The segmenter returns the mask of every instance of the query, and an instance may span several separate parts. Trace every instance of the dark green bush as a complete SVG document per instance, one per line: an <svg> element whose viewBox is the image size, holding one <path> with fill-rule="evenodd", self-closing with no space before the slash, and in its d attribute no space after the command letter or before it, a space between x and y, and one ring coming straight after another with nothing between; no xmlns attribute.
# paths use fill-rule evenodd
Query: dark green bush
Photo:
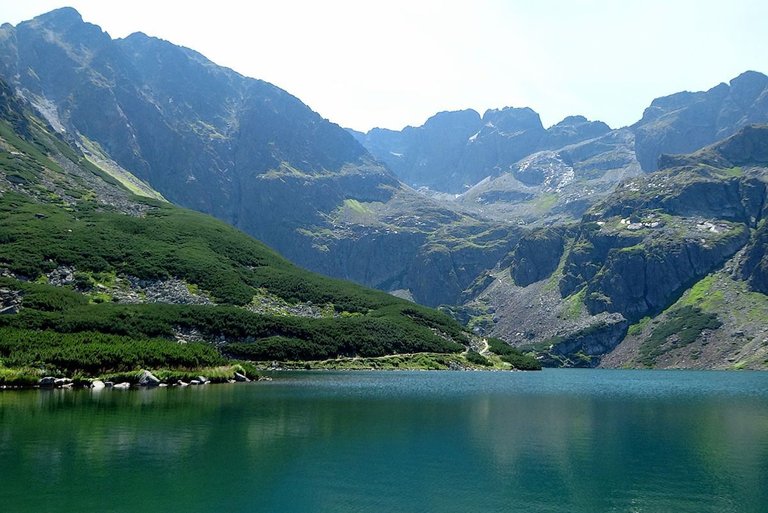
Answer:
<svg viewBox="0 0 768 513"><path fill-rule="evenodd" d="M475 351L468 351L466 355L466 359L471 363L478 365L485 366L491 366L492 364L488 359L479 353Z"/></svg>
<svg viewBox="0 0 768 513"><path fill-rule="evenodd" d="M214 347L208 344L192 343L183 344L163 339L137 339L91 332L63 333L0 328L0 357L6 367L20 368L27 367L42 368L53 374L60 373L71 375L78 372L93 376L111 372L123 372L146 368L171 368L190 369L206 366L222 365L227 362Z"/></svg>
<svg viewBox="0 0 768 513"><path fill-rule="evenodd" d="M502 360L510 364L515 368L521 370L539 370L542 368L540 363L531 355L523 353L518 349L511 346L502 340L497 338L488 338L487 340L490 350L494 353L500 356Z"/></svg>

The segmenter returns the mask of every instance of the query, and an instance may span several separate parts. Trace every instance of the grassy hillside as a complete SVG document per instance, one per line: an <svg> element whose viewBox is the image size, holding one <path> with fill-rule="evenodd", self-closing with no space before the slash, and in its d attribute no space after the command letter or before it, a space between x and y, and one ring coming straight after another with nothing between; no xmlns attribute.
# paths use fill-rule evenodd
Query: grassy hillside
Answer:
<svg viewBox="0 0 768 513"><path fill-rule="evenodd" d="M0 92L0 286L0 348L0 381L11 375L10 366L48 373L98 375L144 367L186 369L224 364L230 357L260 360L307 359L425 352L457 353L469 342L461 326L444 314L352 283L326 278L298 268L261 243L216 219L153 199L136 196L65 143L25 109L6 89Z"/></svg>

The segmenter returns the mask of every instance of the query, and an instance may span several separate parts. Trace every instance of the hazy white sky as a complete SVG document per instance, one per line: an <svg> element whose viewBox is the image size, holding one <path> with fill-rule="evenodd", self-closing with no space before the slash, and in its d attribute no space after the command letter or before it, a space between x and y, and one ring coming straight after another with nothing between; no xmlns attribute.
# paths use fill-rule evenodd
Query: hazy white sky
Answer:
<svg viewBox="0 0 768 513"><path fill-rule="evenodd" d="M768 3L764 0L438 0L275 0L265 1L221 0L212 1L116 0L0 0L0 21L14 24L64 5L76 7L86 21L97 24L116 38L140 31L197 50L215 62L249 76L264 79L296 95L323 116L344 126L366 131L375 126L399 129L406 125L419 125L437 111L473 108L479 111L507 106L530 107L539 112L546 127L568 115L581 114L616 127L634 123L653 98L683 90L706 90L749 69L768 73Z"/></svg>

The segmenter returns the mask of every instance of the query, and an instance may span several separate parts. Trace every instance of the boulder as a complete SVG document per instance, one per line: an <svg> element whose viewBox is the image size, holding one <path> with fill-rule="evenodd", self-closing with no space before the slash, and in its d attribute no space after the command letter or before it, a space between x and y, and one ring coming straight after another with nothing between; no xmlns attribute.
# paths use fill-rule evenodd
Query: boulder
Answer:
<svg viewBox="0 0 768 513"><path fill-rule="evenodd" d="M56 378L51 376L47 376L42 378L41 378L38 383L40 387L48 388L52 388L55 386Z"/></svg>
<svg viewBox="0 0 768 513"><path fill-rule="evenodd" d="M100 390L105 388L106 386L105 382L104 382L100 380L94 380L91 384L91 388L94 390Z"/></svg>
<svg viewBox="0 0 768 513"><path fill-rule="evenodd" d="M160 385L160 379L155 376L148 370L143 370L140 377L138 382L139 386L154 387Z"/></svg>

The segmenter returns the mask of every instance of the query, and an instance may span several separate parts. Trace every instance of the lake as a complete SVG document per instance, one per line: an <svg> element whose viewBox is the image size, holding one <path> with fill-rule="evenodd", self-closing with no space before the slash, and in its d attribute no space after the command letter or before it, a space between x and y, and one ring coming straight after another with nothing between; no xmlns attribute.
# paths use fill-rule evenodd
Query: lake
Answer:
<svg viewBox="0 0 768 513"><path fill-rule="evenodd" d="M4 512L433 512L718 512L768 512L768 373L736 372L582 370L546 370L542 372L322 372L278 373L272 382L167 389L80 391L6 391L0 393L0 510Z"/></svg>

